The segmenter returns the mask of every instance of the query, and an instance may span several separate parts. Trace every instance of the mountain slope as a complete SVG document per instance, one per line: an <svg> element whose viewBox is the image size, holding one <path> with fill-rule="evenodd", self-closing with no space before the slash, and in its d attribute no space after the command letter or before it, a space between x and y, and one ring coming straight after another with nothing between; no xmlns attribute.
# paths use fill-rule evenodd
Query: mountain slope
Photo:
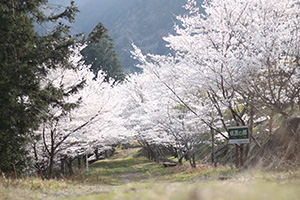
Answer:
<svg viewBox="0 0 300 200"><path fill-rule="evenodd" d="M153 0L151 1L138 1L134 4L132 8L128 10L124 17L120 18L113 26L110 30L110 34L114 39L117 51L120 55L121 60L127 72L135 71L136 69L134 67L135 61L130 58L131 43L133 42L145 52L149 53L164 54L168 52L168 50L165 46L165 42L161 38L168 35L168 34L173 32L173 26L176 19L175 15L183 13L184 11L182 7L185 1L179 0L175 0L171 1L167 0Z"/></svg>
<svg viewBox="0 0 300 200"><path fill-rule="evenodd" d="M134 67L135 61L130 57L131 43L134 43L146 53L164 54L169 52L162 38L170 33L173 33L174 22L176 22L176 16L187 13L183 7L187 1L183 0L102 0L89 0L81 1L77 0L76 3L78 6L80 11L73 26L74 33L79 33L83 32L87 34L95 27L98 22L102 22L109 30L109 35L114 39L115 47L124 68L125 72L129 73L138 71L138 69ZM48 2L59 4L68 5L71 0L51 0Z"/></svg>

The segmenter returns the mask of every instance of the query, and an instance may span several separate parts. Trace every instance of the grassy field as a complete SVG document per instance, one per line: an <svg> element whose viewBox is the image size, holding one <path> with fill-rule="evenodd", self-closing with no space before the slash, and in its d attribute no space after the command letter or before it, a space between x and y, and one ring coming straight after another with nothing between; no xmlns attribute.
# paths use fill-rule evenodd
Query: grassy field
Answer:
<svg viewBox="0 0 300 200"><path fill-rule="evenodd" d="M287 199L300 199L300 170L263 172L261 171L232 171L227 167L214 168L210 166L200 166L196 169L192 169L187 165L171 168L165 168L161 165L140 157L135 157L137 149L119 150L117 155L110 159L99 161L90 165L90 170L74 177L70 180L42 180L35 178L25 178L17 180L6 179L3 175L0 179L0 199L48 199L71 200L90 200L103 199L107 200L138 199L148 200L161 199L183 200L218 199L247 199L272 199L276 200Z"/></svg>

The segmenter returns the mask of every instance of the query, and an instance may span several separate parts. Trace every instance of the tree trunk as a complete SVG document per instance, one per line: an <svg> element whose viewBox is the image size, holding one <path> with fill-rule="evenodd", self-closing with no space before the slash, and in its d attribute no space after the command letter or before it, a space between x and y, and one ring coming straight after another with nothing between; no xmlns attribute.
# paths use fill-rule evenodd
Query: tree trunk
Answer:
<svg viewBox="0 0 300 200"><path fill-rule="evenodd" d="M185 159L189 161L191 167L194 168L195 168L195 164L196 166L194 158L194 154L191 154L189 150L185 155Z"/></svg>
<svg viewBox="0 0 300 200"><path fill-rule="evenodd" d="M114 156L116 151L115 147L114 149L113 147L111 151L111 156Z"/></svg>
<svg viewBox="0 0 300 200"><path fill-rule="evenodd" d="M83 154L84 166L86 169L88 166L87 167L88 163L88 156L84 155Z"/></svg>
<svg viewBox="0 0 300 200"><path fill-rule="evenodd" d="M192 164L192 168L196 168L196 163L195 156L195 152L193 152L192 156L191 154Z"/></svg>
<svg viewBox="0 0 300 200"><path fill-rule="evenodd" d="M64 177L66 174L65 164L66 160L65 162L65 157L62 157L61 160L61 173Z"/></svg>
<svg viewBox="0 0 300 200"><path fill-rule="evenodd" d="M270 138L273 133L273 124L274 118L273 120L274 116L274 111L272 110L270 115L269 126L269 137L270 135Z"/></svg>
<svg viewBox="0 0 300 200"><path fill-rule="evenodd" d="M171 155L175 157L173 158L178 158L179 156L176 148L175 147L171 147Z"/></svg>
<svg viewBox="0 0 300 200"><path fill-rule="evenodd" d="M52 151L50 157L49 169L47 170L49 170L48 177L49 179L53 178L53 174L54 160L54 154Z"/></svg>
<svg viewBox="0 0 300 200"><path fill-rule="evenodd" d="M69 176L75 175L74 174L74 172L72 166L73 159L71 158L69 158L67 162L68 172L69 170Z"/></svg>
<svg viewBox="0 0 300 200"><path fill-rule="evenodd" d="M98 149L95 149L94 153L95 153L96 160L99 160L100 155L99 154Z"/></svg>
<svg viewBox="0 0 300 200"><path fill-rule="evenodd" d="M234 150L236 150L235 155L235 164L237 169L239 169L240 165L239 167L240 162L239 157L240 159L239 154L239 146L237 145L235 145L236 149Z"/></svg>
<svg viewBox="0 0 300 200"><path fill-rule="evenodd" d="M153 149L152 151L152 155L155 162L159 162L158 156L156 151ZM154 146L154 148L155 148L155 147Z"/></svg>
<svg viewBox="0 0 300 200"><path fill-rule="evenodd" d="M49 172L48 177L49 179L53 178L53 171L54 163L55 149L54 145L55 141L54 136L55 130L51 130L51 150L49 152L50 156L49 154L50 159L49 168Z"/></svg>
<svg viewBox="0 0 300 200"><path fill-rule="evenodd" d="M38 156L36 147L36 143L34 143L33 146L34 151L34 155L36 163L35 162L35 167L37 170L37 175L42 177L43 178L44 178L43 175L41 167L38 160Z"/></svg>
<svg viewBox="0 0 300 200"><path fill-rule="evenodd" d="M214 154L214 142L215 144L214 135L214 131L211 127L211 136L212 144L211 142L212 147L211 152L211 161L213 165L215 161L214 159L215 155Z"/></svg>
<svg viewBox="0 0 300 200"><path fill-rule="evenodd" d="M82 157L80 156L81 155L77 156L78 164L78 169L80 170L82 166L81 167Z"/></svg>
<svg viewBox="0 0 300 200"><path fill-rule="evenodd" d="M249 127L249 142L246 146L245 152L244 156L245 154L245 159L244 163L247 163L249 153L250 149L250 145L252 140L251 136L255 137L253 135L254 118L254 109L252 105L251 104L250 112Z"/></svg>
<svg viewBox="0 0 300 200"><path fill-rule="evenodd" d="M244 165L244 144L240 144L240 167L242 168Z"/></svg>
<svg viewBox="0 0 300 200"><path fill-rule="evenodd" d="M184 157L185 156L180 156L178 160L178 164L181 165L183 164L182 161Z"/></svg>

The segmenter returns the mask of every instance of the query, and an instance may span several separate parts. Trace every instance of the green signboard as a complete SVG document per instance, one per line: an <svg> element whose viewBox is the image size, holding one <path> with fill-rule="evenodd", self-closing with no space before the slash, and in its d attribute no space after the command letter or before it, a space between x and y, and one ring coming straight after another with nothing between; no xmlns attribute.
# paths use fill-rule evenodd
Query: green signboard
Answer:
<svg viewBox="0 0 300 200"><path fill-rule="evenodd" d="M239 144L248 143L250 142L249 135L249 130L248 126L239 126L237 127L229 127L228 129L229 135L229 139L228 143L231 144Z"/></svg>

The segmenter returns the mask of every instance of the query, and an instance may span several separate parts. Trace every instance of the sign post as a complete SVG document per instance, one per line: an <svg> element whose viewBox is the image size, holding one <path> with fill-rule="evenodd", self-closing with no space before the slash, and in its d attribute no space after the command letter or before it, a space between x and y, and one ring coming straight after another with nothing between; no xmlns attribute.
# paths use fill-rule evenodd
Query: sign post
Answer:
<svg viewBox="0 0 300 200"><path fill-rule="evenodd" d="M249 133L249 129L248 126L238 126L236 127L229 127L228 129L228 133L229 137L228 144L245 144L250 143ZM231 166L231 170L233 169L232 164L232 147L230 151ZM242 156L239 162L238 163L240 163L242 166L243 161ZM237 148L236 163L238 160L238 150ZM242 150L240 150L241 155L242 155ZM238 167L239 164L237 164Z"/></svg>

